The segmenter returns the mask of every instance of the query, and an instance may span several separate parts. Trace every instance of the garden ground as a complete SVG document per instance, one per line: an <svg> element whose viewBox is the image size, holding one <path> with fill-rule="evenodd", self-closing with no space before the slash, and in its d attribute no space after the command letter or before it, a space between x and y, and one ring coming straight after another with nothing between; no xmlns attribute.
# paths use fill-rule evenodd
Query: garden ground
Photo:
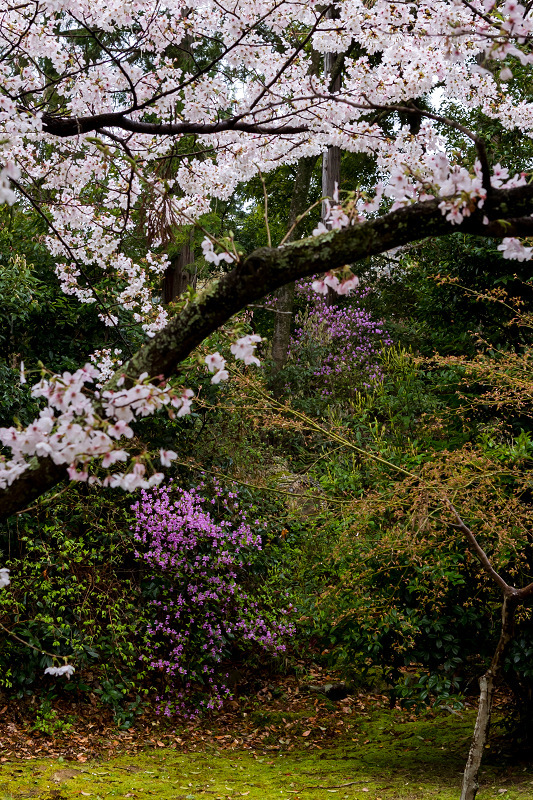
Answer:
<svg viewBox="0 0 533 800"><path fill-rule="evenodd" d="M74 798L160 798L164 800L190 800L246 797L250 800L317 800L334 794L345 800L457 800L476 710L471 705L459 712L451 709L427 710L419 714L389 708L385 696L356 693L337 703L302 690L294 677L283 681L264 685L254 697L243 697L231 702L227 710L209 721L195 722L176 728L145 714L128 731L117 730L98 708L66 707L59 702L40 710L4 708L0 755L0 799L70 800ZM498 727L506 711L502 701L497 716L493 740L482 773L479 800L502 797L506 800L529 800L533 795L533 765L505 751Z"/></svg>

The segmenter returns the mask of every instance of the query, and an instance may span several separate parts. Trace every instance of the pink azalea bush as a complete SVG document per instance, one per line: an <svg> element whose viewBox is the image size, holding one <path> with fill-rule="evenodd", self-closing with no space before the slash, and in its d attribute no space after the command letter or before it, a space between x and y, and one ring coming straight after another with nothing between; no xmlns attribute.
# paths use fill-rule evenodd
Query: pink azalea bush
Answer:
<svg viewBox="0 0 533 800"><path fill-rule="evenodd" d="M168 697L157 697L163 714L193 717L206 710L219 708L230 695L224 663L230 656L255 649L275 656L285 650L285 639L294 633L294 626L285 618L290 610L280 609L276 612L268 608L242 584L250 582L250 566L262 545L259 520L249 523L246 511L239 506L236 492L226 492L215 482L213 497L208 497L203 483L188 491L169 484L143 493L133 508L136 517L135 536L140 545L138 555L164 580L161 594L153 603L157 611L156 619L150 627L151 651L146 657L151 667L165 673L167 678Z"/></svg>
<svg viewBox="0 0 533 800"><path fill-rule="evenodd" d="M297 287L297 292L313 302L303 311L296 315L296 326L290 343L290 357L293 364L310 373L308 378L324 399L351 396L357 391L369 389L382 381L383 375L380 366L380 354L385 347L390 347L393 343L382 322L373 319L370 313L361 306L360 302L365 296L365 290L359 290L356 300L347 305L328 305L326 299L315 294L305 282Z"/></svg>

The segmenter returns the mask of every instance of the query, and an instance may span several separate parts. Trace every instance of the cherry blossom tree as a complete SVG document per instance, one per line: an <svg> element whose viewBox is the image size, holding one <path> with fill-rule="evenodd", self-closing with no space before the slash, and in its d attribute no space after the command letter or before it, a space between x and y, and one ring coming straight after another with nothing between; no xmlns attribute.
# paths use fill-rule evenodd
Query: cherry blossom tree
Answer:
<svg viewBox="0 0 533 800"><path fill-rule="evenodd" d="M147 335L146 344L105 381L105 373L87 365L71 375L43 377L32 391L49 403L29 430L3 429L0 441L12 453L0 463L0 514L11 514L62 478L98 481L89 468L91 461L110 470L105 482L130 490L162 479L138 460L130 462L125 444L136 419L163 407L184 415L191 407L193 389L169 381L186 355L241 308L295 279L328 271L327 285L346 293L355 282L346 265L428 236L442 236L456 231L499 238L504 257L527 261L532 249L519 240L532 234L533 190L524 173L510 175L505 165L490 164L483 136L483 123L531 136L533 104L515 87L513 75L530 71L533 22L529 10L514 1L442 0L412 4L344 0L326 5L292 0L165 0L67 2L63 0L5 0L0 9L0 200L31 205L48 223L48 243L63 290L83 303L96 303L103 324L117 328L119 308L128 312ZM134 227L142 205L146 226L201 224L214 199L228 199L239 183L284 164L330 152L332 147L369 155L375 162L381 180L326 202L325 220L309 238L239 254L230 235L219 241L206 229L203 256L219 268L218 276L171 317L159 301L159 285L169 262L156 237L139 259L126 254L124 242ZM318 54L342 54L342 83L312 64ZM234 355L253 363L255 341L241 336ZM227 378L225 365L215 356L206 364L215 382Z"/></svg>
<svg viewBox="0 0 533 800"><path fill-rule="evenodd" d="M2 0L0 7L0 202L31 205L48 223L48 245L64 292L97 306L103 324L119 328L119 313L126 311L145 332L146 344L113 371L87 365L61 376L44 373L32 392L46 402L40 415L28 429L14 427L0 431L6 454L0 464L0 516L15 512L63 478L105 483L128 490L155 485L163 476L128 455L127 444L137 420L162 408L180 416L189 412L194 392L179 378L179 365L204 339L246 305L301 277L329 273L315 288L347 292L357 283L350 268L361 260L427 237L459 232L497 238L504 258L529 261L533 248L520 240L533 235L533 187L526 174L533 131L533 104L526 88L531 79L533 19L529 7L512 0L425 0L415 3L351 0L320 4L313 0L147 0ZM166 227L201 224L214 199L228 199L238 184L283 165L333 152L332 147L373 158L380 180L374 185L353 186L350 194L326 198L324 220L308 239L289 237L280 245L240 254L230 234L219 240L206 228L203 255L220 270L199 293L187 297L173 316L158 301L161 278L170 265L156 232ZM525 170L511 175L506 164L491 163L483 134L518 130L523 139L515 156ZM156 233L140 257L130 256L124 244L143 210L144 224ZM232 355L255 364L255 337L237 334ZM209 355L205 367L215 383L229 376L219 352ZM316 69L316 55L328 54L328 69ZM176 454L162 450L160 464L166 467ZM342 66L342 81L333 80L332 63ZM92 471L91 463L109 472L103 479ZM9 582L7 571L0 569L0 588Z"/></svg>

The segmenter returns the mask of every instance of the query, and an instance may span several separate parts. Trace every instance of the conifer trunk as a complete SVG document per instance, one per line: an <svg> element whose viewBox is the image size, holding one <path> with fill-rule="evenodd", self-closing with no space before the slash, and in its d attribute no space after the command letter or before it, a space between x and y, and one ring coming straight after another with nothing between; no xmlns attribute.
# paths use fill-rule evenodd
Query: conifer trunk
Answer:
<svg viewBox="0 0 533 800"><path fill-rule="evenodd" d="M192 228L188 240L183 246L178 254L174 257L170 259L170 265L165 271L163 279L163 303L166 305L176 300L186 289L188 285L196 287L196 271L194 267L194 229Z"/></svg>
<svg viewBox="0 0 533 800"><path fill-rule="evenodd" d="M331 199L340 186L341 149L337 146L332 145L323 153L322 166L322 197ZM326 53L324 57L324 76L330 92L340 91L341 86L341 71L336 63L341 56L331 53ZM327 305L334 305L336 298L336 294L330 287L326 296ZM322 222L329 228L330 226L326 218L327 203L325 198L322 204ZM339 15L334 9L330 9L327 16L332 19Z"/></svg>
<svg viewBox="0 0 533 800"><path fill-rule="evenodd" d="M292 282L278 289L275 311L274 327L272 343L272 359L273 363L272 372L274 377L287 362L290 339L292 329L293 311L295 291L295 283ZM288 231L292 228L299 216L306 210L311 179L316 160L315 156L300 159L297 169L290 206L288 224ZM295 232L288 236L288 241L294 240Z"/></svg>

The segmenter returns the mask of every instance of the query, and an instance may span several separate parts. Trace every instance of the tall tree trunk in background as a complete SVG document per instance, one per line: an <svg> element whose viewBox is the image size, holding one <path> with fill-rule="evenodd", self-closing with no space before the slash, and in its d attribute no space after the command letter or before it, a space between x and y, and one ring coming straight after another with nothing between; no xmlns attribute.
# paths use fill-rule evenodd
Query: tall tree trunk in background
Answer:
<svg viewBox="0 0 533 800"><path fill-rule="evenodd" d="M183 246L178 254L170 259L170 265L166 270L163 277L163 303L166 305L174 301L184 292L188 285L196 287L196 269L194 266L194 228L191 228L188 240Z"/></svg>
<svg viewBox="0 0 533 800"><path fill-rule="evenodd" d="M340 186L340 174L341 152L339 146L330 146L323 155L322 160L322 196L332 198L336 187ZM326 205L323 201L322 208L322 220L325 225L329 227L325 217L325 211Z"/></svg>
<svg viewBox="0 0 533 800"><path fill-rule="evenodd" d="M337 187L340 186L340 174L341 152L339 146L330 146L326 152L324 152L322 159L322 197L332 198ZM334 305L338 296L330 287L325 298L326 303L329 307ZM330 226L325 218L326 210L326 201L322 202L322 221L328 229ZM331 54L326 54L326 58L330 55Z"/></svg>
<svg viewBox="0 0 533 800"><path fill-rule="evenodd" d="M272 358L273 362L272 375L275 376L283 367L287 360L292 326L295 285L293 281L277 290L277 299L275 311L274 328L272 344ZM307 208L309 189L316 158L312 157L300 159L296 174L289 213L288 230L294 225L297 219ZM290 242L295 236L296 230L287 238Z"/></svg>
<svg viewBox="0 0 533 800"><path fill-rule="evenodd" d="M340 186L340 173L341 151L339 147L334 145L330 145L323 155L322 166L322 196L332 198L335 190L335 185ZM342 71L344 64L344 54L326 53L324 56L324 80L328 87L329 92L338 92L341 87L341 82ZM331 8L326 17L333 20L338 17L338 11ZM325 218L326 204L322 203L322 221L327 225Z"/></svg>
<svg viewBox="0 0 533 800"><path fill-rule="evenodd" d="M276 304L272 345L272 369L271 374L274 378L287 362L292 327L295 286L294 282L284 286L277 291L277 300ZM307 208L310 183L317 157L308 157L299 160L292 196L288 222L288 231L295 224L296 220ZM318 76L322 68L322 58L319 52L313 49L311 73ZM292 240L298 235L298 231L293 231L288 238L288 242ZM276 394L280 387L274 382L273 390Z"/></svg>
<svg viewBox="0 0 533 800"><path fill-rule="evenodd" d="M186 289L189 284L195 289L197 276L194 264L195 257L194 252L194 225L190 230L187 238L179 253L170 258L170 265L165 272L163 277L162 294L163 301L165 305L175 301ZM192 57L191 50L193 39L189 33L180 42L179 49L169 52L174 61L184 73L194 68L194 61ZM172 158L168 162L169 174L165 177L176 177ZM183 18L187 18L192 10L185 6L181 13ZM169 238L172 242L173 236Z"/></svg>
<svg viewBox="0 0 533 800"><path fill-rule="evenodd" d="M335 192L336 188L340 187L341 150L338 146L330 145L323 155L322 160L322 197L331 199ZM338 92L341 87L341 75L344 58L343 54L326 53L324 57L324 77L330 92ZM333 305L337 296L333 290L329 289L326 298L327 305ZM322 222L329 228L326 218L326 201L322 202ZM334 18L336 12L332 9L328 13L328 18Z"/></svg>

